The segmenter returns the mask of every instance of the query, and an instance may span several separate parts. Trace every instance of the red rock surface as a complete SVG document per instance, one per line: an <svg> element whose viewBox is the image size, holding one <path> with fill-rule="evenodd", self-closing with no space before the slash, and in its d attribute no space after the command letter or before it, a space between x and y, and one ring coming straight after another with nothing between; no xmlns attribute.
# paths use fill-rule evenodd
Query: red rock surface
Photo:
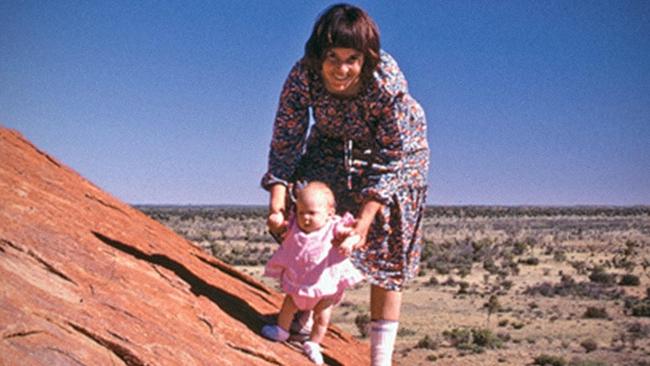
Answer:
<svg viewBox="0 0 650 366"><path fill-rule="evenodd" d="M295 345L267 341L258 335L262 325L276 313L282 296L247 275L206 254L189 242L137 210L109 195L54 158L34 146L17 132L0 127L0 336L0 365L292 365L311 364ZM326 362L330 364L368 365L368 346L332 326L324 343Z"/></svg>

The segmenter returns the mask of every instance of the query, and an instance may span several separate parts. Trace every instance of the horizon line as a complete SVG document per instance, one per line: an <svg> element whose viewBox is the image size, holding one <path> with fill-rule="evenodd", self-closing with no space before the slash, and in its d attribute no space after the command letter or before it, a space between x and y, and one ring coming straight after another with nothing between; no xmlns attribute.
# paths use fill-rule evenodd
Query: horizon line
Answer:
<svg viewBox="0 0 650 366"><path fill-rule="evenodd" d="M639 208L650 209L650 204L575 204L426 204L425 207L465 207L488 208ZM224 203L214 204L210 203L202 204L190 203L186 204L180 203L127 203L131 206L136 207L167 207L172 206L179 207L240 207L244 208L249 207L251 208L266 207L268 204L242 204L238 203L234 204Z"/></svg>

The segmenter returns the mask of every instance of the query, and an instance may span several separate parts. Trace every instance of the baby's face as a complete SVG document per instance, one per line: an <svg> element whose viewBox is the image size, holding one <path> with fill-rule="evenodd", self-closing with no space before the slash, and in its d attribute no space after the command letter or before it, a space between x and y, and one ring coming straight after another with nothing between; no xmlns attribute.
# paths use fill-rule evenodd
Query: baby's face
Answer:
<svg viewBox="0 0 650 366"><path fill-rule="evenodd" d="M298 227L299 226L302 231L309 233L317 230L325 226L334 213L333 209L328 202L327 197L323 194L310 192L310 193L301 194L298 198L296 205Z"/></svg>

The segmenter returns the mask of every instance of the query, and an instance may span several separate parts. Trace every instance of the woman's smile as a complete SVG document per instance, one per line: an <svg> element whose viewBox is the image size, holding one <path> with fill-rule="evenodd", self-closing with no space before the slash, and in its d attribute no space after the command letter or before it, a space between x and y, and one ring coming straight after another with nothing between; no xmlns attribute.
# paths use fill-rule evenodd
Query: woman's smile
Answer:
<svg viewBox="0 0 650 366"><path fill-rule="evenodd" d="M322 66L322 75L325 87L330 93L345 96L353 96L358 92L361 82L361 73L364 61L364 56L362 52L352 48L341 48L335 47L327 51L324 58Z"/></svg>

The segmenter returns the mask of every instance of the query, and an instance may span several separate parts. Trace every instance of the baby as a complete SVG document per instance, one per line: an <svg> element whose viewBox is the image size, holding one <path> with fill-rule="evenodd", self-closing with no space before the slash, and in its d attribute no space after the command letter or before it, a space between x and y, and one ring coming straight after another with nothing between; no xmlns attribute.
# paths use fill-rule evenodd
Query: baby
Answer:
<svg viewBox="0 0 650 366"><path fill-rule="evenodd" d="M342 217L336 215L334 195L327 185L321 182L311 182L297 192L295 217L290 220L288 231L281 246L274 254L265 267L265 276L278 279L286 295L278 316L277 325L265 325L262 329L262 336L275 341L286 341L289 336L289 328L294 315L298 310L305 311L313 310L314 324L308 341L303 344L303 350L310 360L317 364L323 364L323 359L320 349L320 343L324 338L330 319L333 306L342 300L344 290L363 280L363 276L353 265L347 256L360 239L359 235L352 235L353 215L347 214ZM275 218L270 216L269 220L283 220L283 214ZM335 246L331 243L334 238L341 244Z"/></svg>

